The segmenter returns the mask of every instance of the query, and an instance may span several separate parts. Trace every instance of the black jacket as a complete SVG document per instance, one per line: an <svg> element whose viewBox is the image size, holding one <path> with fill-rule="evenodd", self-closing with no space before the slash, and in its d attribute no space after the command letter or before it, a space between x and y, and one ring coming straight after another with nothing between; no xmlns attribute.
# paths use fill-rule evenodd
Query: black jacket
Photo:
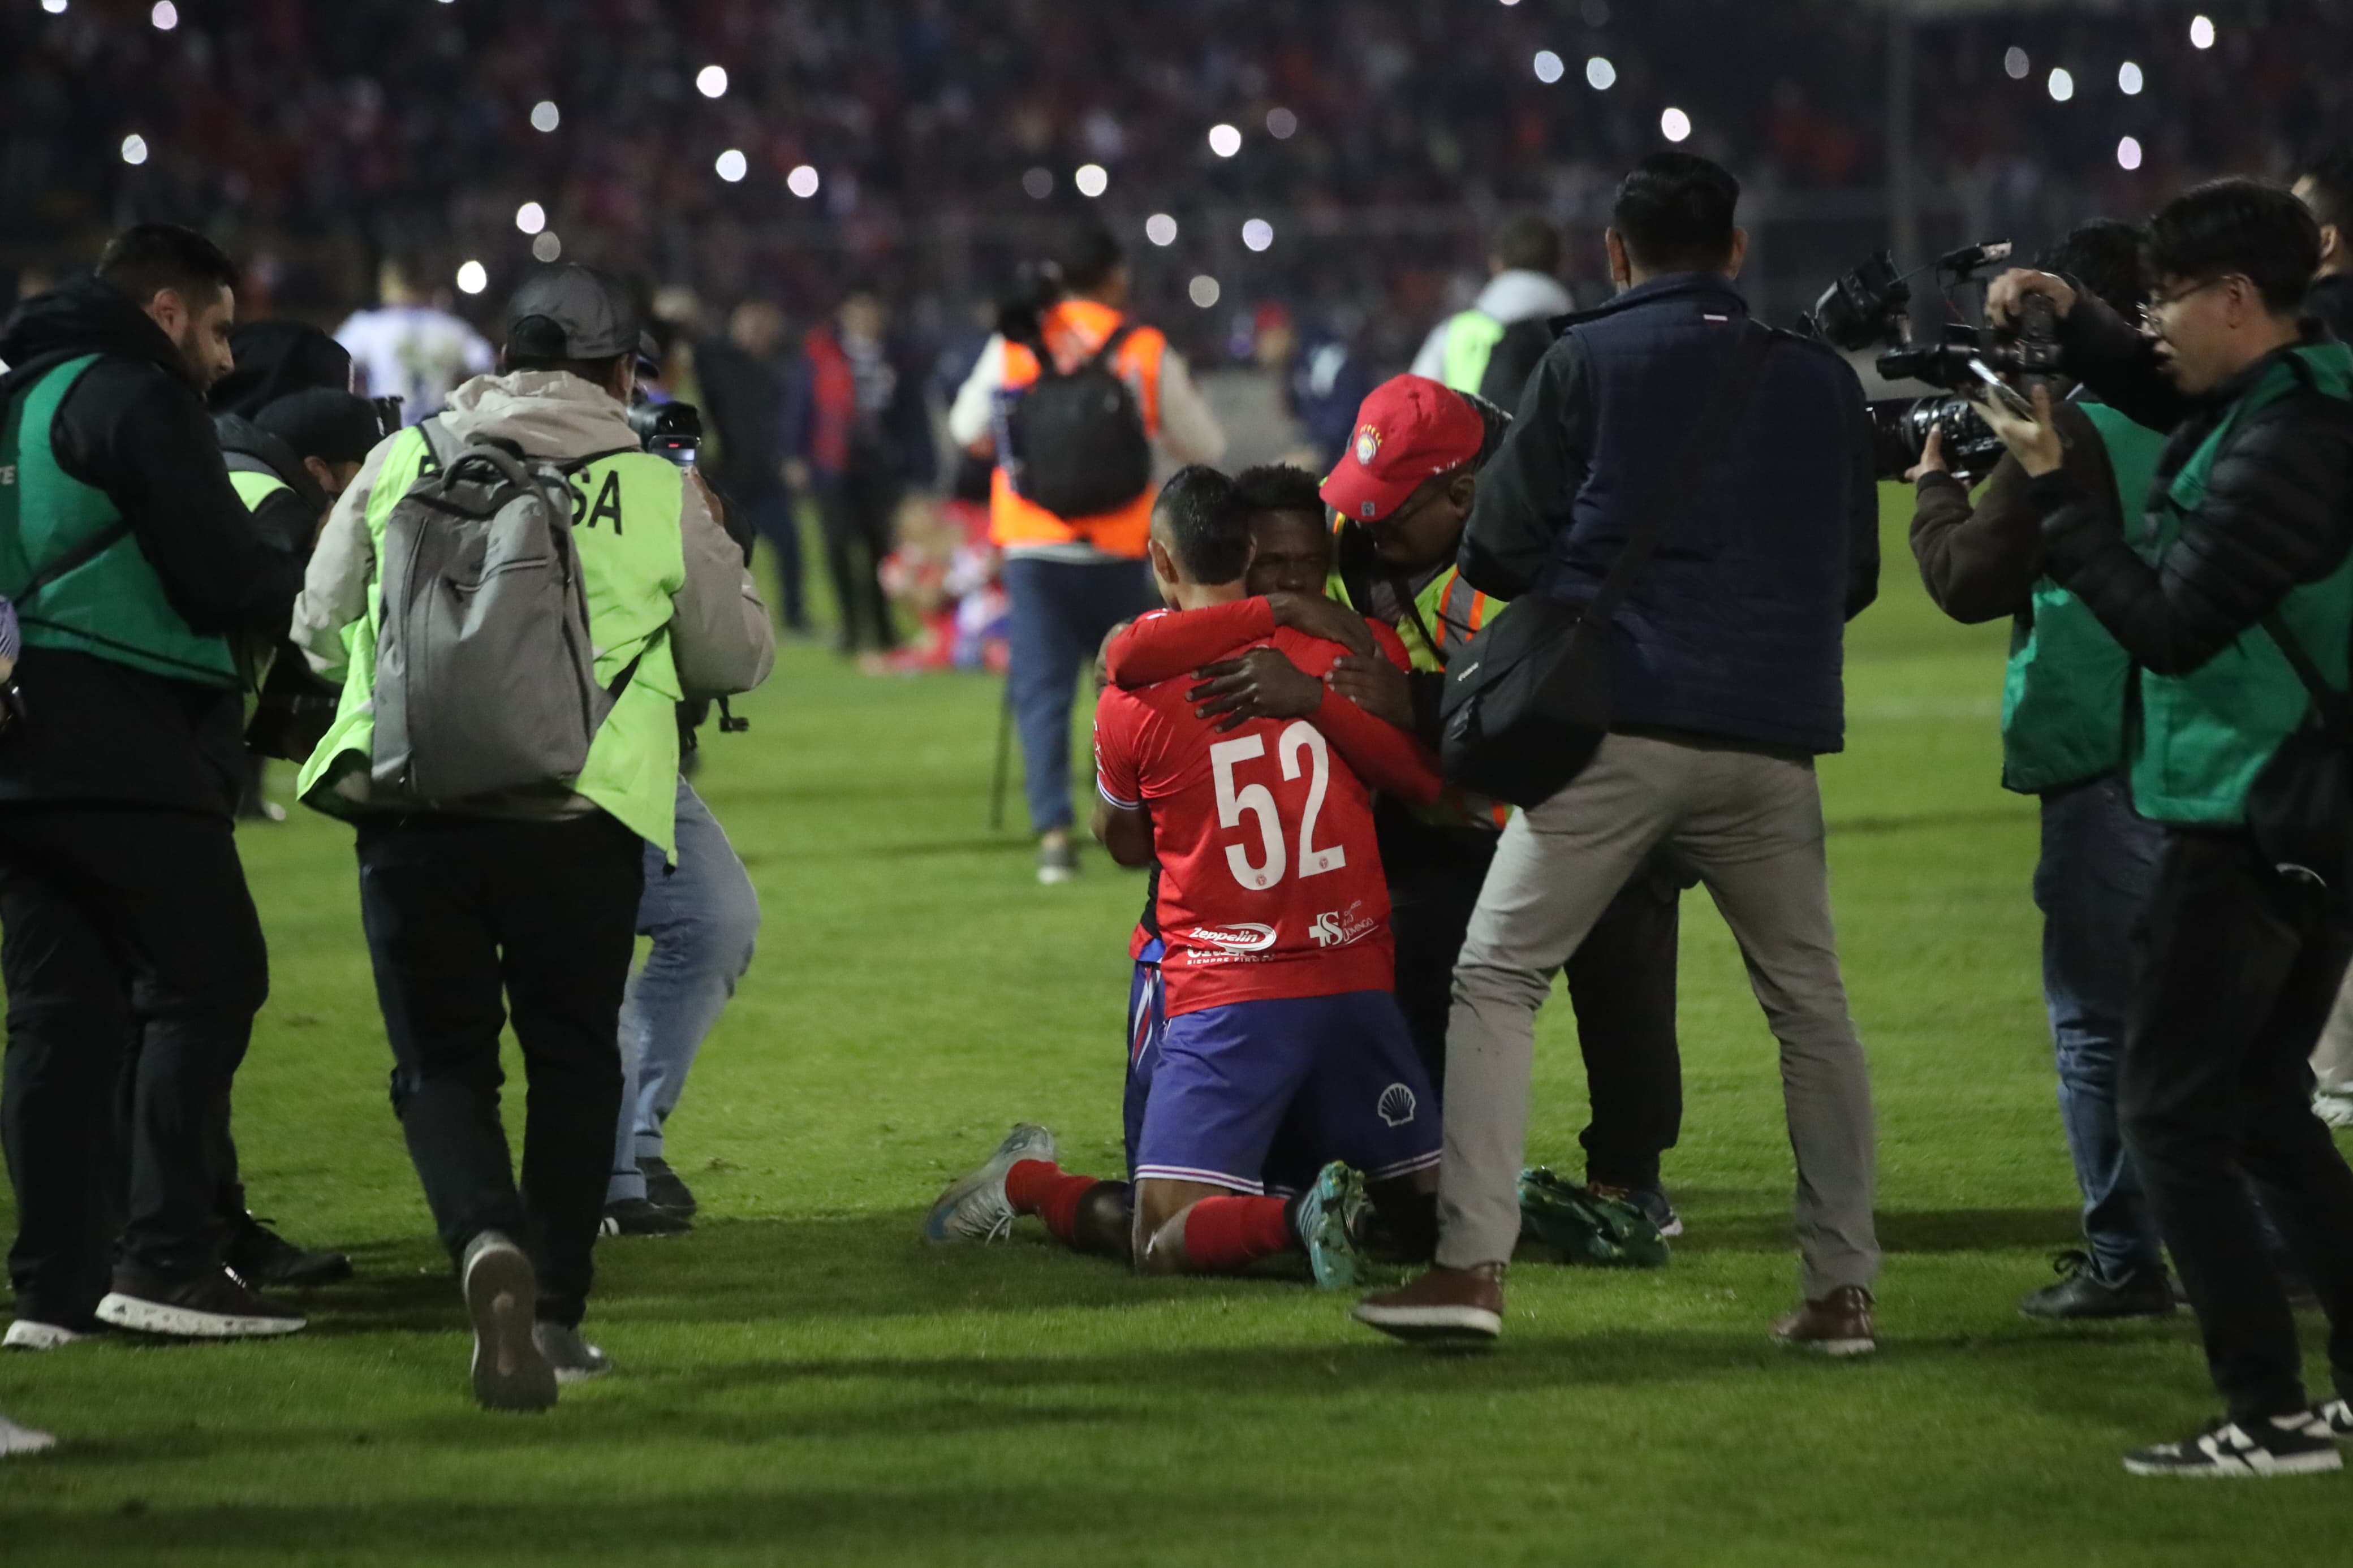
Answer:
<svg viewBox="0 0 2353 1568"><path fill-rule="evenodd" d="M1875 596L1879 565L1877 494L1862 390L1852 370L1824 346L1783 336L1767 355L1749 401L1612 622L1612 700L1620 728L1700 735L1798 753L1837 752L1843 744L1842 625ZM1672 465L1736 347L1748 306L1727 279L1696 272L1653 279L1600 309L1574 316L1532 375L1504 447L1483 470L1459 559L1474 587L1507 599L1533 590L1574 606L1591 599L1662 477Z"/></svg>
<svg viewBox="0 0 2353 1568"><path fill-rule="evenodd" d="M230 484L211 418L172 341L127 296L86 275L22 304L0 330L0 355L12 368L0 384L0 404L13 398L40 374L67 358L100 354L58 407L49 436L66 473L106 492L124 517L174 610L199 634L283 633L302 579L302 560L267 542ZM16 677L29 707L29 721L0 741L0 805L43 802L124 803L229 813L242 766L240 693L151 674L92 655L27 647Z"/></svg>
<svg viewBox="0 0 2353 1568"><path fill-rule="evenodd" d="M2341 341L2353 344L2353 273L2334 273L2315 279L2308 289L2305 308L2307 313L2320 321Z"/></svg>
<svg viewBox="0 0 2353 1568"><path fill-rule="evenodd" d="M2140 665L2158 675L2182 675L2198 668L2268 615L2295 587L2327 576L2353 545L2353 405L2313 392L2285 396L2245 416L2211 464L2205 499L2160 562L2150 565L2127 544L2110 510L2082 489L2080 478L2065 468L2033 481L2041 510L2047 571L2080 597ZM2267 356L2202 396L2185 397L2162 374L2152 343L2088 297L2069 312L2061 331L2067 368L2103 399L2145 425L2172 431L2151 489L2152 505L2158 505L2173 478L2231 409L2289 350ZM2322 335L2316 323L2307 323L2307 342Z"/></svg>

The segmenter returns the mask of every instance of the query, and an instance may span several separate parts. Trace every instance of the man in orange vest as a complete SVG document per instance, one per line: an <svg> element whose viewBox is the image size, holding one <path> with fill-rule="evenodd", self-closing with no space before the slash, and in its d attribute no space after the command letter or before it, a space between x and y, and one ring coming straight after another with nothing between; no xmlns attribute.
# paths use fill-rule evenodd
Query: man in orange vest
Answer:
<svg viewBox="0 0 2353 1568"><path fill-rule="evenodd" d="M1078 868L1070 784L1071 713L1076 682L1113 626L1159 605L1145 557L1154 489L1147 478L1129 500L1089 515L1064 517L1022 493L1002 437L1024 396L1041 376L1040 348L1064 376L1103 355L1108 369L1129 388L1145 436L1160 458L1213 464L1224 453L1225 437L1192 383L1184 362L1156 328L1132 324L1126 313L1130 275L1119 240L1098 224L1075 233L1051 264L1057 296L1037 311L1036 332L992 336L954 402L949 417L950 437L967 449L997 458L990 499L992 541L1004 557L1003 579L1010 602L1008 695L1022 748L1027 801L1033 830L1039 837L1039 880L1049 885L1069 880Z"/></svg>

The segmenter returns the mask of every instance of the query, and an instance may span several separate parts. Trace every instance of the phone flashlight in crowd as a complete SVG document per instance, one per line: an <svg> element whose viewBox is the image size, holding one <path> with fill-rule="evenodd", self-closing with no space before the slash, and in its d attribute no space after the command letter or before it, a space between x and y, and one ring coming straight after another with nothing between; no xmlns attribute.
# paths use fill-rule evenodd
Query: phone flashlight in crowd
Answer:
<svg viewBox="0 0 2353 1568"><path fill-rule="evenodd" d="M697 406L681 402L646 402L632 405L628 416L630 426L637 432L646 451L664 458L682 468L694 468L703 428Z"/></svg>

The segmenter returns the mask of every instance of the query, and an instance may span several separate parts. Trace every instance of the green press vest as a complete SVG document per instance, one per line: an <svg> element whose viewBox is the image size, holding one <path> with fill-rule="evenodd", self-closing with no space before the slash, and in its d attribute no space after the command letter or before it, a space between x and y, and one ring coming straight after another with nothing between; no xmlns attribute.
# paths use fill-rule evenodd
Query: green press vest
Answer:
<svg viewBox="0 0 2353 1568"><path fill-rule="evenodd" d="M2242 826L2246 795L2255 777L2306 715L2310 695L2268 633L2253 626L2205 664L2183 676L2139 675L2140 720L2130 779L2136 808L2143 816L2180 826ZM2301 388L2295 367L2277 363L2217 426L2151 505L2148 533L2135 547L2153 563L2179 539L2185 519L2201 505L2215 457L2245 416ZM2347 684L2348 631L2353 631L2353 554L2326 578L2291 591L2277 611L2332 686ZM2323 395L2353 401L2353 350L2334 342L2291 351Z"/></svg>
<svg viewBox="0 0 2353 1568"><path fill-rule="evenodd" d="M679 746L675 705L681 697L669 637L657 637L673 616L672 596L685 583L681 521L684 479L680 469L657 456L628 451L598 459L573 471L575 539L585 581L596 679L608 684L642 652L636 673L593 739L586 765L572 787L673 858ZM306 803L338 816L353 808L333 787L337 780L369 763L373 739L372 693L382 612L381 584L371 575L364 615L343 630L346 664L341 702L333 722L301 771L298 791ZM394 439L369 494L365 518L375 558L382 560L384 528L394 508L424 471L428 455L424 437L413 427Z"/></svg>
<svg viewBox="0 0 2353 1568"><path fill-rule="evenodd" d="M1493 352L1507 329L1503 321L1476 309L1461 311L1448 320L1442 354L1440 381L1451 389L1477 395Z"/></svg>
<svg viewBox="0 0 2353 1568"><path fill-rule="evenodd" d="M2010 790L2034 795L2116 772L2125 759L2125 699L2131 670L2131 658L2074 595L2045 576L2034 584L2029 610L2014 626L2002 702L2003 784ZM2130 522L2140 516L2166 438L2103 405L2084 400L2076 405L2096 427L2113 469L2120 517Z"/></svg>
<svg viewBox="0 0 2353 1568"><path fill-rule="evenodd" d="M123 521L106 493L67 474L57 462L50 441L55 416L66 395L99 356L90 355L68 361L37 378L9 403L0 432L0 595L14 599L26 646L81 652L159 676L226 689L241 684L227 638L196 633L179 615L133 535L127 533L25 598L22 588L49 565Z"/></svg>

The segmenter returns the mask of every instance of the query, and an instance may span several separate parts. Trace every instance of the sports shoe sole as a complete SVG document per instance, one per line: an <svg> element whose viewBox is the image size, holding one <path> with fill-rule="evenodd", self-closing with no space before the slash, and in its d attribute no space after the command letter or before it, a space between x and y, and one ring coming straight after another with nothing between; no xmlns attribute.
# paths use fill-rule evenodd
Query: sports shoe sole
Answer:
<svg viewBox="0 0 2353 1568"><path fill-rule="evenodd" d="M100 1321L120 1328L165 1337L187 1339L227 1339L286 1336L307 1327L304 1318L217 1313L158 1302L116 1292L103 1298L95 1313Z"/></svg>
<svg viewBox="0 0 2353 1568"><path fill-rule="evenodd" d="M1361 1186L1355 1173L1342 1164L1333 1163L1321 1170L1310 1196L1315 1223L1303 1226L1303 1236L1316 1289L1326 1290L1354 1290L1361 1285L1366 1268L1349 1235L1346 1222L1349 1210L1362 1202Z"/></svg>
<svg viewBox="0 0 2353 1568"><path fill-rule="evenodd" d="M0 1348L30 1352L53 1351L92 1337L90 1333L28 1320L16 1320L0 1340Z"/></svg>
<svg viewBox="0 0 2353 1568"><path fill-rule="evenodd" d="M2254 1479L2337 1472L2344 1468L2342 1456L2333 1448L2307 1454L2272 1458L2262 1463L2232 1459L2229 1464L2179 1466L2162 1461L2147 1461L2127 1455L2122 1462L2126 1472L2137 1476L2178 1478L2189 1479Z"/></svg>
<svg viewBox="0 0 2353 1568"><path fill-rule="evenodd" d="M1874 1353L1877 1348L1876 1339L1800 1339L1788 1335L1775 1334L1775 1340L1789 1348L1838 1359L1850 1359Z"/></svg>
<svg viewBox="0 0 2353 1568"><path fill-rule="evenodd" d="M557 1398L557 1376L534 1342L533 1332L536 1302L535 1275L528 1258L510 1241L483 1247L468 1262L463 1291L475 1338L470 1376L475 1399L484 1409L531 1412L552 1408Z"/></svg>
<svg viewBox="0 0 2353 1568"><path fill-rule="evenodd" d="M1356 1321L1398 1339L1417 1342L1443 1342L1468 1345L1492 1345L1499 1336L1503 1321L1499 1313L1475 1307L1459 1306L1451 1307L1377 1308L1361 1302L1352 1313Z"/></svg>
<svg viewBox="0 0 2353 1568"><path fill-rule="evenodd" d="M49 1434L18 1426L0 1416L0 1458L26 1455L46 1451L56 1447L56 1439Z"/></svg>

